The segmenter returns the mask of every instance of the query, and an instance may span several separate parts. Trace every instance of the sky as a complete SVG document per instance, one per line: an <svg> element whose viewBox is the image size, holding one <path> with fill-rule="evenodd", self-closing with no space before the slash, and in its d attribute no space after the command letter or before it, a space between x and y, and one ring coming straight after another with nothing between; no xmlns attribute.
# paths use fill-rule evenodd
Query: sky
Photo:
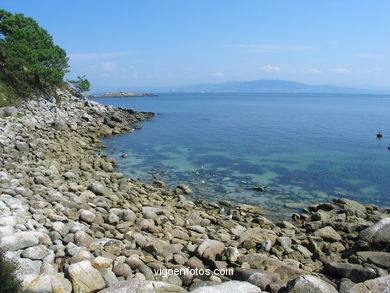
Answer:
<svg viewBox="0 0 390 293"><path fill-rule="evenodd" d="M0 8L32 17L53 36L54 42L67 51L70 66L67 78L73 78L78 75L86 75L91 82L92 92L118 90L147 89L151 87L173 87L203 83L215 83L264 79L281 79L313 84L329 84L372 89L390 89L390 0L328 0L324 1L302 0L144 0L76 0L0 0Z"/></svg>

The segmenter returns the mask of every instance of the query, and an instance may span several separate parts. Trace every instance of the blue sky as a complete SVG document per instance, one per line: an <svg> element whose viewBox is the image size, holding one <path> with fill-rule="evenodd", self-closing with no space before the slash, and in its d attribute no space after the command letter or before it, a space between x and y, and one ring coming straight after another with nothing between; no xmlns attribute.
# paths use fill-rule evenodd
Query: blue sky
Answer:
<svg viewBox="0 0 390 293"><path fill-rule="evenodd" d="M1 0L0 8L15 12L20 12L32 17L53 36L56 43L66 50L70 59L70 78L84 73L92 81L92 91L143 89L152 86L166 86L170 87L207 82L222 82L235 80L282 79L315 84L333 84L367 88L390 88L390 0L329 0L323 1L303 0L285 1L257 0L145 0L140 1L124 0L103 1L99 0L55 0Z"/></svg>

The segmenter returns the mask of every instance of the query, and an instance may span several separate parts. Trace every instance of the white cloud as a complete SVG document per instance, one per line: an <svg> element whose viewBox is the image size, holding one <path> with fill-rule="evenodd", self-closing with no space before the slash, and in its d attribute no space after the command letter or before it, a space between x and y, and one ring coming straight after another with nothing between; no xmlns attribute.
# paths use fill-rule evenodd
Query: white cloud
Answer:
<svg viewBox="0 0 390 293"><path fill-rule="evenodd" d="M269 72L274 71L280 71L281 69L280 67L276 66L268 65L264 65L266 66L262 66L261 65L260 70Z"/></svg>
<svg viewBox="0 0 390 293"><path fill-rule="evenodd" d="M116 70L116 64L112 62L105 62L101 64L102 69L106 72L111 73L115 72Z"/></svg>
<svg viewBox="0 0 390 293"><path fill-rule="evenodd" d="M68 56L71 62L82 62L94 60L100 60L110 58L115 58L128 55L132 53L131 51L117 51L115 52L101 52L81 53L77 53L69 54Z"/></svg>
<svg viewBox="0 0 390 293"><path fill-rule="evenodd" d="M221 77L225 75L221 72L217 72L210 74L215 77Z"/></svg>
<svg viewBox="0 0 390 293"><path fill-rule="evenodd" d="M331 72L342 73L346 73L350 72L348 68L341 67L339 68L335 68L330 70Z"/></svg>

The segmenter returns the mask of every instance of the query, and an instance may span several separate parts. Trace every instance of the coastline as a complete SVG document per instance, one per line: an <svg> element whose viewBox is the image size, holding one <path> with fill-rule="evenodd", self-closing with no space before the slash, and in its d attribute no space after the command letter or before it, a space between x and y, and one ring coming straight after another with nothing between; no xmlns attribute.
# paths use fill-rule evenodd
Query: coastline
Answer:
<svg viewBox="0 0 390 293"><path fill-rule="evenodd" d="M99 146L99 137L131 131L129 125L153 117L153 113L142 113L76 98L66 92L57 92L63 102L59 105L44 101L31 101L20 108L14 116L0 120L0 148L2 152L0 168L0 246L8 250L8 256L16 258L20 262L24 289L29 290L57 282L67 293L71 287L75 292L90 291L115 292L121 288L152 288L167 292L209 292L206 288L223 291L252 292L303 292L304 286L319 286L328 290L319 292L345 292L343 288L368 292L377 286L390 285L388 261L390 248L390 211L382 211L373 205L365 206L347 199L335 199L333 203L323 203L308 207L303 214L294 214L292 221L272 222L265 217L262 208L242 204L237 205L224 201L216 203L199 200L192 202L185 198L192 191L183 184L174 189L167 189L164 182L158 181L151 185L126 178L115 170L115 161L102 152ZM156 276L156 269L187 269L232 269L233 276L176 275Z"/></svg>
<svg viewBox="0 0 390 293"><path fill-rule="evenodd" d="M158 96L158 95L151 93L145 93L127 92L108 92L110 93L98 94L88 94L87 97L90 98L117 98L136 97L153 97Z"/></svg>

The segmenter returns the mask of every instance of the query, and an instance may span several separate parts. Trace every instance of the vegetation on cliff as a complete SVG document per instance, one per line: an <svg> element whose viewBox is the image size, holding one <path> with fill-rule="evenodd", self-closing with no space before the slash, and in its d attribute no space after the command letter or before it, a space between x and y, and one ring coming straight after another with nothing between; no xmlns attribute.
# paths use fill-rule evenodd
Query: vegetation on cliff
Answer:
<svg viewBox="0 0 390 293"><path fill-rule="evenodd" d="M0 9L0 106L13 104L17 104L21 99L30 98L37 93L43 93L49 89L55 88L64 84L64 76L69 66L66 52L61 48L54 44L52 36L33 19L18 13L14 14Z"/></svg>

